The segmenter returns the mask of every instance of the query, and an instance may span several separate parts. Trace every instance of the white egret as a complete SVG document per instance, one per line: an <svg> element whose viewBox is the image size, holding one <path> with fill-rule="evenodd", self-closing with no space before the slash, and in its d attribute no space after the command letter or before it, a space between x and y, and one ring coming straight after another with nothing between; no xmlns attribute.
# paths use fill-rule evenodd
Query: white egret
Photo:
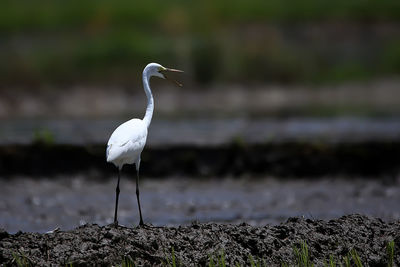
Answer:
<svg viewBox="0 0 400 267"><path fill-rule="evenodd" d="M183 86L176 81L168 78L166 75L167 72L184 72L179 70L166 68L159 64L155 63L149 63L144 69L142 78L145 93L147 97L147 106L144 118L142 120L134 118L118 126L111 135L107 145L106 153L107 161L113 163L118 169L118 180L116 188L116 198L114 218L114 224L118 226L117 215L119 194L120 192L119 186L121 170L125 164L135 164L137 173L136 180L136 193L140 218L140 225L143 225L143 221L142 216L139 195L139 178L140 156L146 142L147 136L153 113L154 107L154 102L149 83L150 78L154 76L170 80L180 86Z"/></svg>

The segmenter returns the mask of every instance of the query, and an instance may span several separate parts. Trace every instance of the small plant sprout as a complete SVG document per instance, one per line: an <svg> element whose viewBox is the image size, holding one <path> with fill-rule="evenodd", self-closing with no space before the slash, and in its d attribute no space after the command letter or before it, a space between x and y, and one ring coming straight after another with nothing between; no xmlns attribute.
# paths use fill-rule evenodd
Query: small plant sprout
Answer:
<svg viewBox="0 0 400 267"><path fill-rule="evenodd" d="M266 267L267 265L265 261L266 260L261 259L253 260L255 259L251 256L253 255L249 255L249 259L251 266L252 267Z"/></svg>
<svg viewBox="0 0 400 267"><path fill-rule="evenodd" d="M209 258L209 262L208 266L211 267L226 267L225 258L225 254L223 250L222 249L218 257L217 256L217 261L215 264L213 255L210 255Z"/></svg>
<svg viewBox="0 0 400 267"><path fill-rule="evenodd" d="M294 245L293 249L297 262L297 266L302 267L309 267L313 266L313 264L310 260L309 253L307 245L305 241L302 241L300 244L300 249L295 246Z"/></svg>
<svg viewBox="0 0 400 267"><path fill-rule="evenodd" d="M336 263L334 258L331 254L329 260L329 261L325 263L325 266L328 267L336 267Z"/></svg>
<svg viewBox="0 0 400 267"><path fill-rule="evenodd" d="M363 265L359 256L356 250L353 248L350 252L350 254L353 260L355 265L357 266L355 267L363 267Z"/></svg>
<svg viewBox="0 0 400 267"><path fill-rule="evenodd" d="M351 267L350 259L348 255L347 256L343 256L344 266L347 267Z"/></svg>
<svg viewBox="0 0 400 267"><path fill-rule="evenodd" d="M34 265L30 259L25 255L22 253L19 254L13 253L13 258L12 263L14 263L19 267L25 267L34 266Z"/></svg>
<svg viewBox="0 0 400 267"><path fill-rule="evenodd" d="M218 261L219 266L222 267L226 267L225 260L225 254L223 250L221 250L220 257Z"/></svg>
<svg viewBox="0 0 400 267"><path fill-rule="evenodd" d="M176 257L175 255L175 251L173 246L171 249L171 255L170 259L167 257L166 256L167 263L163 265L170 267L175 267L180 266L179 262Z"/></svg>
<svg viewBox="0 0 400 267"><path fill-rule="evenodd" d="M121 262L121 267L134 267L136 266L132 258L128 255L124 257L122 263Z"/></svg>
<svg viewBox="0 0 400 267"><path fill-rule="evenodd" d="M395 244L393 239L392 241L390 241L387 245L386 249L388 258L387 266L389 267L393 267L394 265L394 252Z"/></svg>

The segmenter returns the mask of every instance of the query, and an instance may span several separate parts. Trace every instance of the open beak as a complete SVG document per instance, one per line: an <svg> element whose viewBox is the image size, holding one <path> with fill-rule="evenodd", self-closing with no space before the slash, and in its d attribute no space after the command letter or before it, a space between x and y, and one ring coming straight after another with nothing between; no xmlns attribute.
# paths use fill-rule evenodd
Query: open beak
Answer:
<svg viewBox="0 0 400 267"><path fill-rule="evenodd" d="M183 85L177 81L167 76L166 73L169 72L183 73L185 71L175 69L167 68L163 69L165 70L159 71L163 74L166 79L174 83L180 87L184 86Z"/></svg>

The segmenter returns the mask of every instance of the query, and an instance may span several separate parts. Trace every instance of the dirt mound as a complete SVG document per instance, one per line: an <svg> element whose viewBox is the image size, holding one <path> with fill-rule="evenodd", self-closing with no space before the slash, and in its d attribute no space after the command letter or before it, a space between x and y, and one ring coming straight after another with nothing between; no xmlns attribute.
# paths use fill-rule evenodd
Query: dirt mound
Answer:
<svg viewBox="0 0 400 267"><path fill-rule="evenodd" d="M390 241L395 241L394 262L398 264L400 260L400 222L387 223L379 219L366 217L361 215L349 215L334 220L326 221L297 218L291 218L286 222L276 226L254 227L246 224L234 225L229 225L210 223L205 224L193 223L189 226L171 227L155 227L149 226L138 228L132 228L120 227L116 229L112 226L85 225L70 231L45 234L31 233L19 233L11 235L4 231L0 231L0 263L7 264L23 260L34 265L48 265L52 264L61 265L71 264L86 265L119 265L127 257L133 259L136 265L161 265L171 263L174 256L177 263L183 266L208 265L212 256L215 262L223 255L225 263L229 266L236 264L250 265L251 259L263 259L269 265L292 264L296 262L294 247L299 247L303 240L308 246L310 260L317 266L322 266L331 255L337 259L343 259L353 248L357 252L365 266L387 266L388 257L386 247Z"/></svg>

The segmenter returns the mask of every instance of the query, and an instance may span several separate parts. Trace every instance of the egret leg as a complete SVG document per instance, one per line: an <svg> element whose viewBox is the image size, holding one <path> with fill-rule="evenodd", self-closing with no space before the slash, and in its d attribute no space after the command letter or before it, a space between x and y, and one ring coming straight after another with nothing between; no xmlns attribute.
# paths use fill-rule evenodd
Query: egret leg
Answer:
<svg viewBox="0 0 400 267"><path fill-rule="evenodd" d="M118 205L119 195L120 191L119 187L120 179L121 170L119 167L118 172L118 180L116 188L116 199L115 206L114 223L115 227L119 226L118 225L117 217Z"/></svg>
<svg viewBox="0 0 400 267"><path fill-rule="evenodd" d="M140 201L139 194L139 170L137 170L136 185L136 193L138 205L140 218L140 222L139 225L142 226L144 225L142 217Z"/></svg>

